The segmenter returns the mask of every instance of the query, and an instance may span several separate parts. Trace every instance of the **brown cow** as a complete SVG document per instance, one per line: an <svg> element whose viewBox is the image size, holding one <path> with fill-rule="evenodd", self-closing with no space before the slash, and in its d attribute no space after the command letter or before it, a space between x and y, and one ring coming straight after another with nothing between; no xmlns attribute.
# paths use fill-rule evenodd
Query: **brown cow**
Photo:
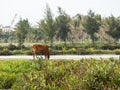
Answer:
<svg viewBox="0 0 120 90"><path fill-rule="evenodd" d="M44 45L39 44L35 44L32 46L33 50L33 57L34 61L37 54L41 54L45 55L45 58L49 59L50 58L50 54L48 45L42 44Z"/></svg>

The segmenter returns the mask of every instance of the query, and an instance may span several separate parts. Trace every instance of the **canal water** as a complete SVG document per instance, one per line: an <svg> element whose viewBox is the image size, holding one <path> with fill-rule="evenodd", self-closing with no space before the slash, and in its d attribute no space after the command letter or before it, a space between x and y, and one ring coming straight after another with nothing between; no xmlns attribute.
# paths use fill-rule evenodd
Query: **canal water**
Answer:
<svg viewBox="0 0 120 90"><path fill-rule="evenodd" d="M103 59L110 58L120 59L120 55L52 55L51 54L50 59L71 59L75 60L79 59L92 58L100 59L103 58ZM16 59L14 58L21 59L19 58L24 59L33 59L33 58L32 54L31 56L27 56L23 55L16 56L12 55L14 56L0 56L0 59ZM42 56L43 58L45 57L43 56Z"/></svg>

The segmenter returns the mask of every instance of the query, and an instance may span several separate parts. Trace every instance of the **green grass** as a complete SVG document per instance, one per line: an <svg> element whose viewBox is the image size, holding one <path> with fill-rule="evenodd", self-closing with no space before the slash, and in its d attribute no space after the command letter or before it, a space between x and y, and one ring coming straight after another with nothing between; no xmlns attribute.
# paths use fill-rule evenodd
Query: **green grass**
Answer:
<svg viewBox="0 0 120 90"><path fill-rule="evenodd" d="M32 67L32 61L24 60L8 59L10 60L4 59L5 60L1 59L0 60L0 88L5 89L11 88L14 83L15 83L17 78L22 77L22 76L23 73L27 73L31 71L32 69L31 65Z"/></svg>
<svg viewBox="0 0 120 90"><path fill-rule="evenodd" d="M43 60L42 58L38 58L38 60L34 61L26 59L20 59L0 60L0 88L2 89L6 89L11 88L14 90L106 90L119 90L120 88L120 61L118 60L113 59L113 58L105 60L101 59L101 60L94 59L90 59L72 60Z"/></svg>

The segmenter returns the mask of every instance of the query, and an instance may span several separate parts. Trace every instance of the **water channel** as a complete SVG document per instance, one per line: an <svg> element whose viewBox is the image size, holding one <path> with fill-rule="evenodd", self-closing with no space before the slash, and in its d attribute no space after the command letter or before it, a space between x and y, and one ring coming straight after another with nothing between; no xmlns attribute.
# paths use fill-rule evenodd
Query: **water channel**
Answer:
<svg viewBox="0 0 120 90"><path fill-rule="evenodd" d="M120 59L120 55L52 55L51 54L50 59L70 59L77 60L81 59L90 58L103 59L111 58ZM26 56L28 55L18 55L20 56L16 55L17 56L11 55L13 56L0 56L0 59L16 59L14 58L21 59L33 59L33 56L32 55ZM43 56L42 56L43 58L45 57Z"/></svg>

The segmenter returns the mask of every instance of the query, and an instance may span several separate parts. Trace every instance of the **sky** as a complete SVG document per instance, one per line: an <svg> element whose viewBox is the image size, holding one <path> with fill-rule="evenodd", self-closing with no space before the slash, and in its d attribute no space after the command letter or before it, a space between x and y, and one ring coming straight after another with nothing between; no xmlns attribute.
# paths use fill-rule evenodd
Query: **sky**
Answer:
<svg viewBox="0 0 120 90"><path fill-rule="evenodd" d="M103 15L101 16L103 17L107 17L113 15L117 17L120 16L120 0L0 0L0 25L7 26L11 25L11 23L16 13L17 15L13 24L16 24L20 18L24 19L28 19L31 24L34 25L39 21L44 18L44 13L46 8L46 4L48 4L51 9L52 12L54 16L56 16L58 12L58 7L61 7L66 13L72 17L79 13L79 14L83 15L87 15L88 11L91 10L97 14Z"/></svg>

